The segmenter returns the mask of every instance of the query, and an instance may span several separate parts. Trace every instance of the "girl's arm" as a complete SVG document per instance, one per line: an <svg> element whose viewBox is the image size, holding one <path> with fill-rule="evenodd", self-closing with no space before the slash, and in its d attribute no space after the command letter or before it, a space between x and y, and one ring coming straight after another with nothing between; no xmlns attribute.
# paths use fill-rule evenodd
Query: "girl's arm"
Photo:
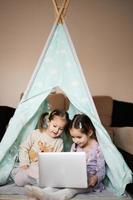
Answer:
<svg viewBox="0 0 133 200"><path fill-rule="evenodd" d="M30 164L29 155L29 151L31 148L33 144L33 134L31 134L27 137L26 141L25 141L20 145L19 154L20 167L24 168L25 170L27 165L27 168Z"/></svg>
<svg viewBox="0 0 133 200"><path fill-rule="evenodd" d="M71 151L70 149L71 152L76 152L77 150L77 146L74 142L71 147Z"/></svg>
<svg viewBox="0 0 133 200"><path fill-rule="evenodd" d="M103 154L101 150L100 146L98 146L97 153L96 152L97 162L97 171L96 175L98 178L98 182L96 183L99 183L104 179L105 175L105 162Z"/></svg>
<svg viewBox="0 0 133 200"><path fill-rule="evenodd" d="M93 175L89 177L88 181L88 185L89 187L93 187L97 184L98 184L104 179L105 175L105 163L103 155L99 146L98 147L96 151L96 156L97 162L96 173Z"/></svg>

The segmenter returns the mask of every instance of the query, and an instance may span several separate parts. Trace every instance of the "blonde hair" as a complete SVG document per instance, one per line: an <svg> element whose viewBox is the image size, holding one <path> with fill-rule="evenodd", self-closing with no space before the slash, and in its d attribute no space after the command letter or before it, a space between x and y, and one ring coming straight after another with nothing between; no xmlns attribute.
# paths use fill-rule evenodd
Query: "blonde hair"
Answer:
<svg viewBox="0 0 133 200"><path fill-rule="evenodd" d="M65 128L66 128L69 122L69 116L67 112L63 110L56 109L54 110L49 114L48 112L43 113L40 118L38 122L38 129L42 132L44 129L45 124L47 128L47 119L50 121L54 119L55 116L58 116L65 120L66 120L66 124Z"/></svg>

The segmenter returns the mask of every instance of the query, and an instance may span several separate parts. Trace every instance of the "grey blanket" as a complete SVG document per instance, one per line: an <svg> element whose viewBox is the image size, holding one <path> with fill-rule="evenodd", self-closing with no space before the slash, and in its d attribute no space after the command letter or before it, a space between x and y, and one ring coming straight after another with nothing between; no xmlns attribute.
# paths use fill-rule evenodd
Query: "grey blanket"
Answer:
<svg viewBox="0 0 133 200"><path fill-rule="evenodd" d="M84 194L77 195L72 199L75 200L89 200L87 199L92 200L131 200L131 198L128 194L124 196L118 197L116 196L112 193L106 190L104 190L104 191L100 193L98 191L98 193L96 192ZM24 187L20 187L16 186L13 182L13 184L10 184L3 186L0 187L0 195L24 195Z"/></svg>

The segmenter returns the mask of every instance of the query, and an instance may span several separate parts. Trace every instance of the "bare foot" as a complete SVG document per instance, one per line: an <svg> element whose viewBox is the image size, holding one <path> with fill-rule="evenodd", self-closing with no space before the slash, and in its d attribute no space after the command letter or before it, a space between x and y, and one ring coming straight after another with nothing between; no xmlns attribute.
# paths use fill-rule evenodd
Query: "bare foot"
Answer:
<svg viewBox="0 0 133 200"><path fill-rule="evenodd" d="M46 192L46 190L42 190L41 188L34 186L32 186L32 195L38 199L39 200L59 200L59 197L56 197L55 193L57 192L53 192L56 190L49 188L48 190L48 187Z"/></svg>
<svg viewBox="0 0 133 200"><path fill-rule="evenodd" d="M31 185L27 185L24 187L25 191L25 192L27 196L32 197L32 186Z"/></svg>
<svg viewBox="0 0 133 200"><path fill-rule="evenodd" d="M63 190L59 190L55 191L54 189L50 189L46 191L45 189L41 189L41 188L35 186L31 186L31 188L27 188L30 189L32 188L32 190L29 190L32 192L32 196L39 200L65 200L69 198L66 198L66 194Z"/></svg>
<svg viewBox="0 0 133 200"><path fill-rule="evenodd" d="M25 189L25 193L27 197L28 200L37 200L37 198L33 196L32 191L32 186L31 185L27 185L23 188Z"/></svg>
<svg viewBox="0 0 133 200"><path fill-rule="evenodd" d="M27 197L27 200L39 200L37 198L33 197Z"/></svg>
<svg viewBox="0 0 133 200"><path fill-rule="evenodd" d="M45 195L45 194L41 188L34 186L32 186L32 195L40 200L48 200L47 196L46 198Z"/></svg>

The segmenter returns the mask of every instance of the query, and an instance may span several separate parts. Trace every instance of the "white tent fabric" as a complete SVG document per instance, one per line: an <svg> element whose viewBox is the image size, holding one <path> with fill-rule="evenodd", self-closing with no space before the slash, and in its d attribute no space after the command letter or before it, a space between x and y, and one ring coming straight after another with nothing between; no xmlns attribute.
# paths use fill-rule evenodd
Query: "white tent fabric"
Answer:
<svg viewBox="0 0 133 200"><path fill-rule="evenodd" d="M66 95L69 99L71 103L69 109L69 113L71 117L76 113L80 112L84 113L90 117L96 129L97 133L97 137L105 158L107 165L107 179L106 183L107 187L113 191L118 195L122 195L124 192L126 184L132 181L132 173L126 164L121 155L113 144L108 134L102 125L100 121L96 110L89 90L87 85L79 62L66 26L65 24L59 24L54 26L46 45L38 62L28 87L24 94L23 98L19 104L13 117L10 121L9 126L0 144L0 185L5 184L14 165L15 160L18 153L18 149L19 145L22 141L35 127L39 117L42 112L47 111L48 108L46 99L48 95L49 95L53 88L57 87L61 89Z"/></svg>

